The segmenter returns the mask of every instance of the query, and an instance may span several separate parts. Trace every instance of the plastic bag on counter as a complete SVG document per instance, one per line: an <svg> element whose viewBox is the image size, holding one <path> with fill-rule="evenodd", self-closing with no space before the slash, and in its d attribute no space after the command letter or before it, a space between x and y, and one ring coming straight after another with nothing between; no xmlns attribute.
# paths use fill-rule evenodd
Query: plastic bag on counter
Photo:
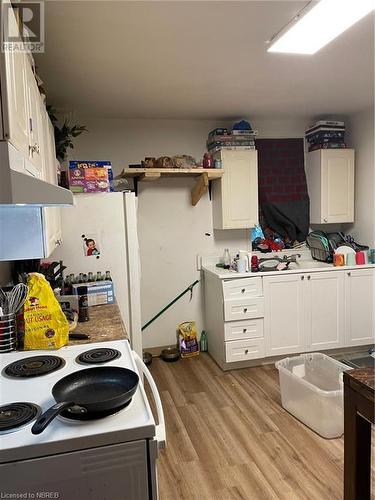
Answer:
<svg viewBox="0 0 375 500"><path fill-rule="evenodd" d="M179 339L179 348L181 357L188 357L195 356L199 354L199 346L197 336L197 331L195 321L188 321L178 325Z"/></svg>
<svg viewBox="0 0 375 500"><path fill-rule="evenodd" d="M59 303L55 297L51 287L49 283L42 274L36 273L29 274L28 283L29 290L24 307L24 319L25 327L24 348L29 350L36 349L57 349L67 344L69 339L69 325Z"/></svg>

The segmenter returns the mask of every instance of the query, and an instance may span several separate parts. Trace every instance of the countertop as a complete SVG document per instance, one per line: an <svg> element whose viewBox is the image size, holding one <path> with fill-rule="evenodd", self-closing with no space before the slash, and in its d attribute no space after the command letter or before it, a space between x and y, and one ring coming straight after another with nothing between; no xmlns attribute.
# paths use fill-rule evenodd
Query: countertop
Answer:
<svg viewBox="0 0 375 500"><path fill-rule="evenodd" d="M355 369L345 372L344 377L351 386L355 385L360 387L366 391L373 393L375 392L375 368L371 367Z"/></svg>
<svg viewBox="0 0 375 500"><path fill-rule="evenodd" d="M369 264L354 266L343 266L335 267L331 264L310 260L302 260L297 262L297 264L291 263L291 269L283 271L272 271L252 273L251 272L239 273L232 270L227 270L211 265L203 266L202 270L215 276L220 279L228 279L263 276L268 276L284 274L311 273L309 272L344 271L371 269L375 269L375 264Z"/></svg>
<svg viewBox="0 0 375 500"><path fill-rule="evenodd" d="M68 345L74 345L106 341L129 339L127 332L121 317L120 311L116 303L111 305L106 305L94 306L89 308L89 316L90 320L87 322L78 323L76 328L73 333L84 333L90 336L90 339L80 340L70 340Z"/></svg>

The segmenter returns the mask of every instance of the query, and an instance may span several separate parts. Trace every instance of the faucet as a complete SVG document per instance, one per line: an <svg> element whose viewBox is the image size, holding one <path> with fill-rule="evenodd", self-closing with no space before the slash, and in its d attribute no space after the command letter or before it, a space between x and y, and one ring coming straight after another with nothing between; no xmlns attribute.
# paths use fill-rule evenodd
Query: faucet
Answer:
<svg viewBox="0 0 375 500"><path fill-rule="evenodd" d="M301 258L301 254L293 254L289 256L284 255L283 260L286 262L292 262L296 263L297 262L297 258Z"/></svg>

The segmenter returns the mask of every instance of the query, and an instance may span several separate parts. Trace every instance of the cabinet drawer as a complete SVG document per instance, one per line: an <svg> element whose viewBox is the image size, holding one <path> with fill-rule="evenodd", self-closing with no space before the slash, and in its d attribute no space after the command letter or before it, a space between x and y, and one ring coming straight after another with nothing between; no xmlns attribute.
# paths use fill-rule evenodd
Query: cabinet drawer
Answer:
<svg viewBox="0 0 375 500"><path fill-rule="evenodd" d="M237 299L250 297L259 296L263 295L262 286L262 277L257 277L255 278L248 278L236 279L223 282L223 290L224 300Z"/></svg>
<svg viewBox="0 0 375 500"><path fill-rule="evenodd" d="M256 339L251 339L231 341L225 343L225 348L226 362L237 362L244 361L261 358L265 357L265 352L264 339L260 338Z"/></svg>
<svg viewBox="0 0 375 500"><path fill-rule="evenodd" d="M259 338L263 337L263 318L258 318L258 319L230 322L224 324L225 341L232 340L238 340L252 338Z"/></svg>
<svg viewBox="0 0 375 500"><path fill-rule="evenodd" d="M262 318L264 315L264 297L255 297L253 298L242 299L236 300L228 300L224 302L224 315L225 321L231 321L248 319L257 318Z"/></svg>

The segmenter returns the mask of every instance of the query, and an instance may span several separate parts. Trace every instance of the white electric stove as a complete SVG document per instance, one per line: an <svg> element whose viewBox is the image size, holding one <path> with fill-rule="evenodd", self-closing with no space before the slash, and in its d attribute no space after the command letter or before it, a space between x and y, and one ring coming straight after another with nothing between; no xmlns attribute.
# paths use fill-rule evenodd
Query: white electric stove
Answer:
<svg viewBox="0 0 375 500"><path fill-rule="evenodd" d="M9 494L27 493L29 498L43 498L39 494L49 493L50 497L69 500L93 500L116 499L139 500L157 498L156 463L159 448L165 445L164 416L158 391L150 373L136 353L132 352L128 340L115 341L64 347L55 351L25 351L0 354L0 492L3 498L13 498ZM140 383L129 405L114 414L92 420L74 420L61 416L56 417L40 435L31 434L31 428L37 416L55 403L51 391L54 384L63 377L75 371L98 366L117 366L127 368L139 373ZM156 425L142 382L143 375L147 378L153 394L158 414L158 425Z"/></svg>

